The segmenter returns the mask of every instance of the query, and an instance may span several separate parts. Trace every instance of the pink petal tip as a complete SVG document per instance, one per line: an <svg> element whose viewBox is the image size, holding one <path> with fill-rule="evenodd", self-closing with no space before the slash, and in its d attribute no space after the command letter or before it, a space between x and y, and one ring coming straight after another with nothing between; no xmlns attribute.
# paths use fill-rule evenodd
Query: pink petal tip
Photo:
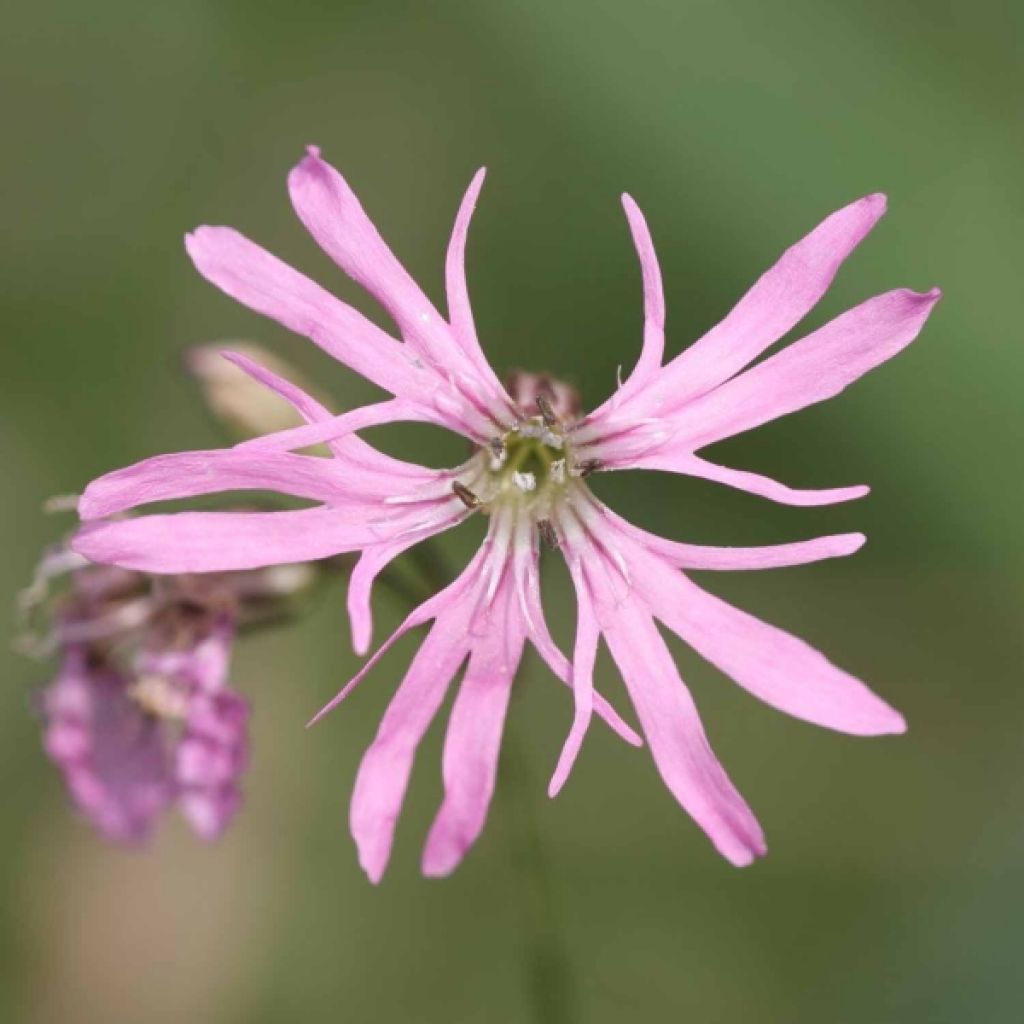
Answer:
<svg viewBox="0 0 1024 1024"><path fill-rule="evenodd" d="M876 192L865 196L860 202L876 211L876 216L879 217L886 212L888 200L886 194L881 192Z"/></svg>

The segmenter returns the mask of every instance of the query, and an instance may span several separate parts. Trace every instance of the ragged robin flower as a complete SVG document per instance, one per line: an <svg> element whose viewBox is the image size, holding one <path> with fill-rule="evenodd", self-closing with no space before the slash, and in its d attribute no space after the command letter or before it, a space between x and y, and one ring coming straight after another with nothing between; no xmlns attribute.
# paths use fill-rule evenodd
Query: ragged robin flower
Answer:
<svg viewBox="0 0 1024 1024"><path fill-rule="evenodd" d="M60 546L43 556L34 585L22 595L24 611L43 623L44 633L24 637L25 652L42 656L57 655L59 666L55 678L37 694L46 752L60 770L72 800L85 818L108 840L131 844L147 840L161 814L176 805L196 834L205 839L217 839L235 816L242 799L240 784L248 762L248 701L228 685L230 655L239 623L263 621L310 580L311 566L290 566L230 574L159 576L89 562Z"/></svg>
<svg viewBox="0 0 1024 1024"><path fill-rule="evenodd" d="M713 754L692 701L654 621L658 620L748 691L781 711L858 736L902 732L904 719L865 686L797 638L741 612L692 583L685 571L755 569L792 565L850 554L864 542L860 533L760 548L701 547L662 539L627 523L598 501L587 482L594 473L650 468L702 477L790 505L820 505L861 497L866 487L801 491L752 473L712 464L697 453L706 446L835 395L915 339L940 294L895 290L868 300L768 358L753 362L802 319L822 296L841 264L884 212L885 199L873 194L837 211L782 256L718 326L673 359L664 362L664 305L660 272L645 219L629 196L622 199L642 271L645 314L641 355L631 374L596 411L578 417L567 389L543 377L518 376L506 390L488 363L477 340L463 268L467 229L484 177L477 173L458 212L446 260L447 318L441 315L392 254L342 177L312 148L288 179L292 203L307 229L339 266L383 305L397 325L400 341L236 231L203 226L186 239L198 271L230 296L303 335L394 397L335 417L303 391L242 355L225 355L295 405L309 424L227 448L156 457L90 483L78 505L84 524L73 547L94 561L155 573L216 572L360 552L347 598L355 648L365 653L371 637L370 591L376 575L403 551L477 514L489 519L485 543L455 581L417 608L320 715L340 702L401 634L432 622L360 765L349 818L363 867L374 882L383 875L417 746L461 666L466 663L442 753L445 797L428 836L422 867L429 876L449 873L480 833L494 786L499 747L510 691L527 639L574 695L575 715L549 787L553 795L564 784L594 712L634 745L637 735L593 689L593 668L602 636L625 681L644 737L664 782L728 860L742 867L766 851L761 827ZM362 428L398 421L437 423L469 439L476 452L462 465L439 472L384 455L354 433ZM260 487L309 500L312 507L268 513L183 512L114 520L108 517L151 501ZM571 661L552 643L541 608L538 565L541 543L562 550L579 600ZM327 442L331 458L294 454L300 448Z"/></svg>

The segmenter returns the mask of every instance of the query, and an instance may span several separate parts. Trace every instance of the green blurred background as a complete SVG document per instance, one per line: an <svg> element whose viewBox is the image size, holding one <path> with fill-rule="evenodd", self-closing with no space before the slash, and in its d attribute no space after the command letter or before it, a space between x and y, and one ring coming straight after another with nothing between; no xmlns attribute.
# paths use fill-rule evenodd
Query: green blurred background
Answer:
<svg viewBox="0 0 1024 1024"><path fill-rule="evenodd" d="M907 737L866 741L831 734L770 711L673 643L717 751L765 824L771 856L742 873L724 863L664 790L648 759L595 726L567 790L553 803L543 793L572 711L565 694L532 659L519 680L499 789L485 835L451 880L421 880L418 853L440 794L439 721L420 755L389 875L377 890L360 874L345 822L355 766L415 641L401 644L344 710L308 734L302 723L355 669L339 586L295 629L257 635L238 650L234 678L257 703L247 807L227 838L208 849L171 821L144 855L106 847L68 811L57 775L43 758L28 695L49 669L4 652L0 742L7 780L0 837L0 1020L35 1022L535 1021L596 1021L1003 1022L1024 1019L1020 957L1024 894L1020 495L1021 266L1021 6L1004 3L515 0L466 2L39 2L8 7L0 47L5 104L2 412L4 604L29 577L40 548L72 525L39 512L48 495L80 489L95 474L154 453L221 443L178 365L183 346L245 336L289 358L346 408L374 392L301 340L228 301L195 275L180 236L199 222L232 223L378 317L305 235L288 206L283 177L310 141L341 168L410 270L439 301L443 251L460 194L478 164L490 169L470 244L470 282L484 344L497 367L543 369L575 381L592 407L640 347L640 280L617 196L628 188L648 215L665 272L671 354L716 322L774 257L834 208L875 189L890 194L890 214L849 262L810 325L890 287L941 285L947 295L913 349L836 400L719 447L720 459L805 487L871 482L868 500L826 509L789 509L697 481L648 474L598 480L600 494L642 525L684 540L754 545L860 528L871 541L853 560L769 573L701 578L715 592L802 635L871 683L909 716ZM436 461L460 457L459 445L419 429L380 434L391 450ZM563 641L573 626L567 581L552 563L545 598ZM532 819L547 877L546 935L537 939L535 853L523 836ZM454 565L472 548L478 524L443 542ZM377 596L379 636L404 609L383 591ZM603 663L598 685L621 700L621 684Z"/></svg>

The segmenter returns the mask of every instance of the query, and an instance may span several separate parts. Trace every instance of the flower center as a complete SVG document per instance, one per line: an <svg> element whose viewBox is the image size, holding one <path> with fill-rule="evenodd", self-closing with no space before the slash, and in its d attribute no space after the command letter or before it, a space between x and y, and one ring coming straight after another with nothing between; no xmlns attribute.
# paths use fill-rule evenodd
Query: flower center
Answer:
<svg viewBox="0 0 1024 1024"><path fill-rule="evenodd" d="M515 427L502 435L492 438L469 465L473 467L452 484L453 491L467 507L488 513L498 508L522 510L534 521L547 541L552 535L550 517L554 508L572 488L580 487L580 480L601 467L594 459L576 459L570 441L572 421L578 410L578 401L570 388L545 376L517 374L510 381L510 392L515 395L523 416Z"/></svg>
<svg viewBox="0 0 1024 1024"><path fill-rule="evenodd" d="M493 441L489 451L488 471L500 494L542 495L551 487L565 484L567 454L562 434L557 428L548 426L540 416L524 422L504 436Z"/></svg>

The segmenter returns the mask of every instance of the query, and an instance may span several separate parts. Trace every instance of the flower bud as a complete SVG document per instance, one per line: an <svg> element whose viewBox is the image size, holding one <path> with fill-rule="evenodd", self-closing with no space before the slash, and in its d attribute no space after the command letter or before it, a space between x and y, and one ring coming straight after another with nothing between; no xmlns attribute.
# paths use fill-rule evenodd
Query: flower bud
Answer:
<svg viewBox="0 0 1024 1024"><path fill-rule="evenodd" d="M300 384L306 392L310 390L293 368L277 357L252 343L241 341L196 346L187 350L184 359L186 369L199 385L204 402L216 421L236 439L241 440L302 425L303 420L291 405L264 385L253 379L239 367L223 357L222 352L227 349L248 356L276 374Z"/></svg>

